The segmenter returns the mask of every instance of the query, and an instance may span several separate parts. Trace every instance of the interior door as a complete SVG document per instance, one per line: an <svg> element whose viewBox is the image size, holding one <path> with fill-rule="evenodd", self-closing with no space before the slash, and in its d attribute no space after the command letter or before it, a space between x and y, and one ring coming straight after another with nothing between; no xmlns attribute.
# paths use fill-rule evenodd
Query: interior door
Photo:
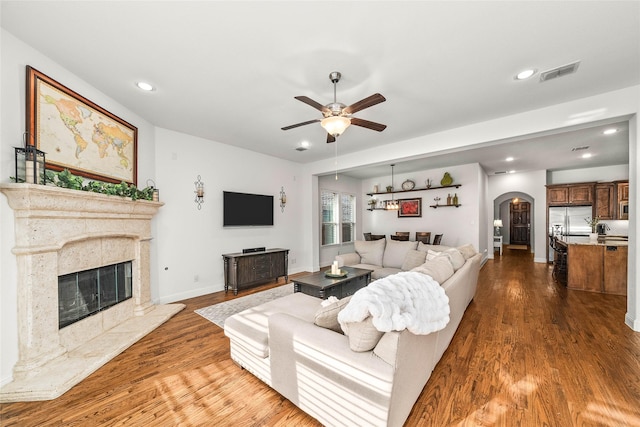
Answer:
<svg viewBox="0 0 640 427"><path fill-rule="evenodd" d="M510 203L510 244L526 245L530 245L530 203L521 201L514 203Z"/></svg>

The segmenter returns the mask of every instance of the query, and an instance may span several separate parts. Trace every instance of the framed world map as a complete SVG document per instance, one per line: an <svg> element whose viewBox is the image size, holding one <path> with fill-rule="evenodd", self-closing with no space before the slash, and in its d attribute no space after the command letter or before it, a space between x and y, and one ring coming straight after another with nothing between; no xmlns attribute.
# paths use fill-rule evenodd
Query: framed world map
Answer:
<svg viewBox="0 0 640 427"><path fill-rule="evenodd" d="M101 181L120 183L125 182L137 184L137 128L31 67L27 65L27 107L26 112L27 122L28 144L33 145L46 153L46 165L48 169L57 170L69 169L74 174Z"/></svg>

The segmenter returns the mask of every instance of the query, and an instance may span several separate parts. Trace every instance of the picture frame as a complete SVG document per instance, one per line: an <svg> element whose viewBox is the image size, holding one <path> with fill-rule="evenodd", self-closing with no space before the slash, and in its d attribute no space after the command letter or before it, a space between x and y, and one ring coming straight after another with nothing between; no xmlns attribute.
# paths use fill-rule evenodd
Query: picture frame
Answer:
<svg viewBox="0 0 640 427"><path fill-rule="evenodd" d="M397 214L399 218L406 217L422 217L422 198L413 198L411 199L402 199L398 200L398 212Z"/></svg>
<svg viewBox="0 0 640 427"><path fill-rule="evenodd" d="M46 153L47 169L59 171L67 169L73 174L83 176L89 179L107 182L137 184L137 127L118 117L32 67L27 66L26 115L27 143Z"/></svg>

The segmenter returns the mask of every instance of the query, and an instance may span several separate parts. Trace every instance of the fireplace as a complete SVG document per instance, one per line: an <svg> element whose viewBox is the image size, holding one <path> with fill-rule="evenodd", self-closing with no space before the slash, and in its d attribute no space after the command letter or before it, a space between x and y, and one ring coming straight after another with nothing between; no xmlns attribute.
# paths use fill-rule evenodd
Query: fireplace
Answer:
<svg viewBox="0 0 640 427"><path fill-rule="evenodd" d="M13 381L0 389L0 402L55 399L185 307L181 304L154 305L151 300L151 259L152 219L163 203L120 197L40 185L21 184L0 184L0 188L14 212L15 242L12 252L16 257L17 319L19 358L13 369Z"/></svg>
<svg viewBox="0 0 640 427"><path fill-rule="evenodd" d="M131 261L120 263L64 275L58 277L58 325L60 329L97 313L132 297L132 280Z"/></svg>

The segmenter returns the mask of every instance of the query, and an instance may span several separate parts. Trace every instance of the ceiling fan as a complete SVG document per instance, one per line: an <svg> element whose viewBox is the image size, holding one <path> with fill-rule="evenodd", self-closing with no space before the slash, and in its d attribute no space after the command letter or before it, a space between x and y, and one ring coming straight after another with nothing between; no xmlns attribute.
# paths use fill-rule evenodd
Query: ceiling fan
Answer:
<svg viewBox="0 0 640 427"><path fill-rule="evenodd" d="M377 93L361 100L349 106L337 102L336 97L336 86L342 77L340 72L335 71L330 73L329 77L334 86L334 101L325 106L305 96L296 96L295 99L305 103L318 110L323 114L324 118L306 121L281 128L286 130L314 123L320 122L322 127L327 131L327 143L335 142L336 138L344 132L350 125L354 125L374 130L380 132L386 128L386 125L362 119L351 117L352 114L380 103L386 101L385 97Z"/></svg>

